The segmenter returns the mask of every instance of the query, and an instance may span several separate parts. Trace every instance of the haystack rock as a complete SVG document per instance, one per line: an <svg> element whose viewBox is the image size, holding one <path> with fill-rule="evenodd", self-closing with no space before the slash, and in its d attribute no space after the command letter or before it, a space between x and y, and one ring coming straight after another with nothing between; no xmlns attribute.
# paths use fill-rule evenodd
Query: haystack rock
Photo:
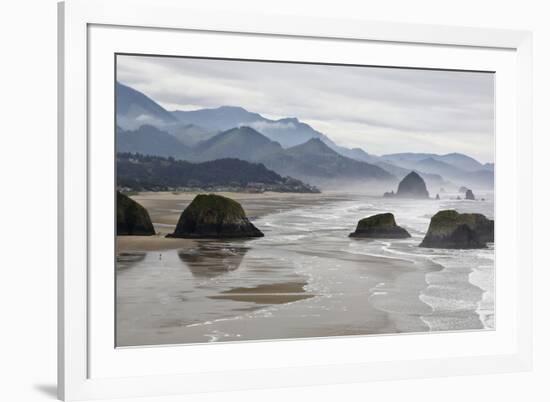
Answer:
<svg viewBox="0 0 550 402"><path fill-rule="evenodd" d="M473 190L468 189L465 194L465 199L468 200L475 200L475 197L472 191Z"/></svg>
<svg viewBox="0 0 550 402"><path fill-rule="evenodd" d="M398 186L398 189L396 195L397 197L410 198L429 198L429 194L425 183L421 176L413 171L401 180Z"/></svg>
<svg viewBox="0 0 550 402"><path fill-rule="evenodd" d="M150 217L146 209L141 205L127 196L117 191L117 235L140 235L144 236L149 235L154 235L155 233Z"/></svg>
<svg viewBox="0 0 550 402"><path fill-rule="evenodd" d="M174 233L166 237L187 238L233 238L264 237L263 233L259 230L248 220L242 207L239 203L229 198L212 194L198 194L181 214Z"/></svg>
<svg viewBox="0 0 550 402"><path fill-rule="evenodd" d="M352 237L381 238L407 238L411 236L407 231L396 224L394 216L392 213L385 213L371 216L360 220L355 231L348 236Z"/></svg>
<svg viewBox="0 0 550 402"><path fill-rule="evenodd" d="M431 220L428 232L419 247L434 248L463 249L469 249L486 248L488 242L494 242L494 221L487 219L484 215L475 213L461 214L453 210L440 211L430 219Z"/></svg>

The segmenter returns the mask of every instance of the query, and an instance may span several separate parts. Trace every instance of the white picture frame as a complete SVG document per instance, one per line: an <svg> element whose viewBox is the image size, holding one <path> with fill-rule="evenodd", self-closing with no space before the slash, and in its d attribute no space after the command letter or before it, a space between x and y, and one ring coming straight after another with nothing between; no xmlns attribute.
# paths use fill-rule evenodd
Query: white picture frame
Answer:
<svg viewBox="0 0 550 402"><path fill-rule="evenodd" d="M529 370L532 362L531 319L532 241L531 36L530 32L346 20L331 20L294 16L215 13L187 8L178 0L70 0L59 4L59 302L58 384L59 398L66 400L156 396L197 392L292 386ZM113 79L109 57L123 50L165 54L174 50L182 38L190 37L200 41L201 34L230 41L241 41L242 58L255 48L254 43L270 43L259 57L280 58L278 41L303 43L295 46L294 58L298 58L305 40L313 47L332 46L341 63L351 59L353 46L367 46L386 65L406 64L417 67L444 68L466 68L478 66L500 72L502 86L497 86L497 97L507 95L497 110L497 160L503 162L497 170L497 211L511 216L507 235L497 221L497 240L502 230L501 243L497 243L497 267L503 271L501 283L507 293L506 302L496 304L502 318L495 331L487 333L436 334L336 339L256 342L210 346L174 346L154 348L116 349L111 339L113 323L107 309L113 306L109 297L102 303L93 295L114 293L108 279L90 268L100 257L101 242L93 230L97 213L113 207L94 186L98 176L109 173L109 166L98 162L110 157L107 140L95 134L112 122L107 115L114 112L109 93L102 90L102 83ZM391 347L396 355L378 355L374 352ZM225 56L238 51L226 45L223 50ZM181 363L183 357L197 366L192 369ZM324 355L312 357L322 346ZM294 46L284 46L287 55ZM433 345L433 351L421 346Z"/></svg>

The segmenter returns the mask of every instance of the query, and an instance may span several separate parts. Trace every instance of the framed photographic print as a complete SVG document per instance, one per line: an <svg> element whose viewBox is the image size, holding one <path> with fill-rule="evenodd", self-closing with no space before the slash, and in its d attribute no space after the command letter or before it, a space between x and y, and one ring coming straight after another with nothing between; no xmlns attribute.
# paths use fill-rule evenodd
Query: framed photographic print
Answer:
<svg viewBox="0 0 550 402"><path fill-rule="evenodd" d="M181 393L527 370L531 364L531 36L528 32L316 19L295 16L221 15L186 9L177 1L70 1L60 4L59 231L59 393L65 400L176 394Z"/></svg>

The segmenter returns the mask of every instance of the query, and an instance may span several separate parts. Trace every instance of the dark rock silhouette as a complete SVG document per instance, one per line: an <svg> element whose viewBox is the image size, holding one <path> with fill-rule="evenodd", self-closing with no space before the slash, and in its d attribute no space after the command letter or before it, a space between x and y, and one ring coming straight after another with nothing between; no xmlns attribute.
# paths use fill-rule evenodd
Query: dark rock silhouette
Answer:
<svg viewBox="0 0 550 402"><path fill-rule="evenodd" d="M440 197L438 193L436 196L436 200L440 200Z"/></svg>
<svg viewBox="0 0 550 402"><path fill-rule="evenodd" d="M417 198L424 199L429 198L429 194L425 182L419 174L413 171L406 176L402 179L398 186L397 192L395 194L393 191L384 193L382 197L389 198L393 197L408 198Z"/></svg>
<svg viewBox="0 0 550 402"><path fill-rule="evenodd" d="M487 219L483 214L469 213L461 214L453 210L440 211L430 219L431 220L428 232L419 247L436 248L463 249L468 249L485 248L488 242L494 242L494 221Z"/></svg>
<svg viewBox="0 0 550 402"><path fill-rule="evenodd" d="M411 236L407 231L396 224L394 216L392 213L385 213L371 216L360 220L355 231L348 236L352 237L381 238L407 238Z"/></svg>
<svg viewBox="0 0 550 402"><path fill-rule="evenodd" d="M465 199L468 200L475 200L475 197L472 191L473 190L468 189L465 194Z"/></svg>
<svg viewBox="0 0 550 402"><path fill-rule="evenodd" d="M239 203L229 198L213 194L198 194L182 213L178 221L175 231L166 237L187 238L234 238L263 237L263 233L259 230L248 220L242 207Z"/></svg>
<svg viewBox="0 0 550 402"><path fill-rule="evenodd" d="M138 203L127 196L118 191L117 192L117 235L154 235L155 231L148 213L146 209Z"/></svg>
<svg viewBox="0 0 550 402"><path fill-rule="evenodd" d="M397 197L412 198L429 198L429 194L427 190L425 182L419 174L413 171L401 180L398 186L398 189L396 195Z"/></svg>

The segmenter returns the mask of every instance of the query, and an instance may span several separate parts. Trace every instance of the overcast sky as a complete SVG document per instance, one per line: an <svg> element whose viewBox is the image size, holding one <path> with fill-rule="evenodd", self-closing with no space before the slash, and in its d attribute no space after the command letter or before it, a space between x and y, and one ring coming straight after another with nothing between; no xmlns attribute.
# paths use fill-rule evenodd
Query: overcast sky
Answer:
<svg viewBox="0 0 550 402"><path fill-rule="evenodd" d="M492 73L481 73L362 67L295 64L134 56L118 56L117 71L118 80L146 94L169 110L188 110L217 107L224 105L239 106L268 118L295 117L325 134L338 144L348 147L360 147L369 153L382 154L402 152L465 153L483 162L494 162L494 78Z"/></svg>

